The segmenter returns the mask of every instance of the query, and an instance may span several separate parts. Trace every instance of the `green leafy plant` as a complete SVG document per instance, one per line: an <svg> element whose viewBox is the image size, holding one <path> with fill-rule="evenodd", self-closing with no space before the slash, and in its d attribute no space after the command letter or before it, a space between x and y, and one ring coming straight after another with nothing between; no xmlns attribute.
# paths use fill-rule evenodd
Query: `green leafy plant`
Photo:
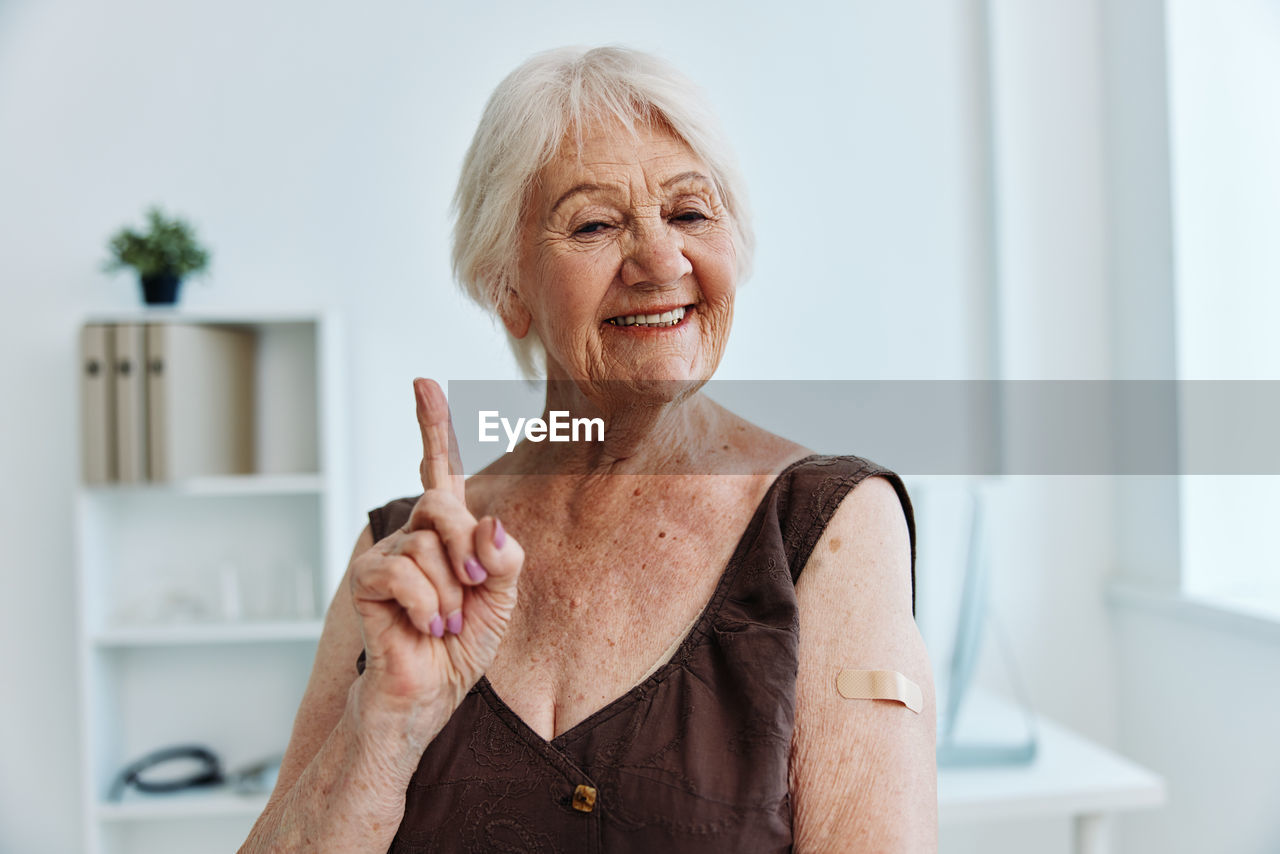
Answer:
<svg viewBox="0 0 1280 854"><path fill-rule="evenodd" d="M146 234L140 234L128 228L122 229L111 238L108 245L112 257L104 266L105 271L110 272L129 267L136 269L140 276L145 277L167 274L180 277L205 270L209 261L209 253L197 243L192 227L180 218L167 218L158 206L152 206L147 213L150 229Z"/></svg>

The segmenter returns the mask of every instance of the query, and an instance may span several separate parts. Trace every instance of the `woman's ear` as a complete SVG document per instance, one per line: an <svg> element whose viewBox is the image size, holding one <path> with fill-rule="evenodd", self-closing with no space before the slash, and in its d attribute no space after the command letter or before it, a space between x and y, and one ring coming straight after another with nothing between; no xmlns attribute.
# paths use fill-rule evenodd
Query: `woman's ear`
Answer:
<svg viewBox="0 0 1280 854"><path fill-rule="evenodd" d="M505 299L501 301L499 308L499 314L506 329L515 339L522 339L528 334L531 324L531 314L518 293L514 288L507 286L505 290Z"/></svg>

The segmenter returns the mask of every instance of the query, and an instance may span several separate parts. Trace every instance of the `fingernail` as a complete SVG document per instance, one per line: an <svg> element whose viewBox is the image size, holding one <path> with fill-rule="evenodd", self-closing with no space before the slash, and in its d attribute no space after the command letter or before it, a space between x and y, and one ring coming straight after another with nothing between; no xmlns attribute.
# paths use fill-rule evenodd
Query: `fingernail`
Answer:
<svg viewBox="0 0 1280 854"><path fill-rule="evenodd" d="M471 579L476 583L483 582L487 577L487 572L481 564L473 557L466 559L464 565Z"/></svg>
<svg viewBox="0 0 1280 854"><path fill-rule="evenodd" d="M462 628L463 618L461 611L456 611L448 616L447 623L447 628L449 632L456 635L460 633Z"/></svg>
<svg viewBox="0 0 1280 854"><path fill-rule="evenodd" d="M437 638L443 637L445 626L444 622L438 614L430 621L430 631L433 636Z"/></svg>
<svg viewBox="0 0 1280 854"><path fill-rule="evenodd" d="M507 537L504 529L499 519L495 517L494 522L493 544L496 549L501 549L505 544Z"/></svg>

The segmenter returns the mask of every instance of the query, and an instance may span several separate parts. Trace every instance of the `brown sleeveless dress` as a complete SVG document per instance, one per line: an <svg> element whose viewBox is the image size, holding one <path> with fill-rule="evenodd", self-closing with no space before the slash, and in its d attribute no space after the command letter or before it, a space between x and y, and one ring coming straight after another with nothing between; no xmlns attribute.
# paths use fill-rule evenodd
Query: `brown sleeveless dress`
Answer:
<svg viewBox="0 0 1280 854"><path fill-rule="evenodd" d="M634 688L548 743L506 706L482 676L426 751L406 793L405 815L389 852L528 852L594 852L647 854L789 852L793 845L788 773L798 659L798 610L794 586L815 544L845 495L869 476L887 477L899 495L911 535L913 612L915 535L911 504L899 476L857 456L814 456L792 463L774 480L742 536L707 606L673 657ZM404 524L416 499L404 497L369 513L375 542Z"/></svg>

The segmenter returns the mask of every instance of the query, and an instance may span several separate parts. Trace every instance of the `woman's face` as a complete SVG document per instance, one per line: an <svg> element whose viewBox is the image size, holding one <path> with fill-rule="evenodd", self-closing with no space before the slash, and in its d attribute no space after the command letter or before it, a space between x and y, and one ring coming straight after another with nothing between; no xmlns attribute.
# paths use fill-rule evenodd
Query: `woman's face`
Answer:
<svg viewBox="0 0 1280 854"><path fill-rule="evenodd" d="M546 347L548 379L571 379L580 385L639 389L652 381L699 384L709 378L720 361L731 324L736 281L736 261L730 218L716 191L708 168L684 143L665 128L638 127L635 136L615 122L585 133L580 153L567 143L534 185L522 230L519 276L513 308L504 319L512 333L521 337L532 325Z"/></svg>

